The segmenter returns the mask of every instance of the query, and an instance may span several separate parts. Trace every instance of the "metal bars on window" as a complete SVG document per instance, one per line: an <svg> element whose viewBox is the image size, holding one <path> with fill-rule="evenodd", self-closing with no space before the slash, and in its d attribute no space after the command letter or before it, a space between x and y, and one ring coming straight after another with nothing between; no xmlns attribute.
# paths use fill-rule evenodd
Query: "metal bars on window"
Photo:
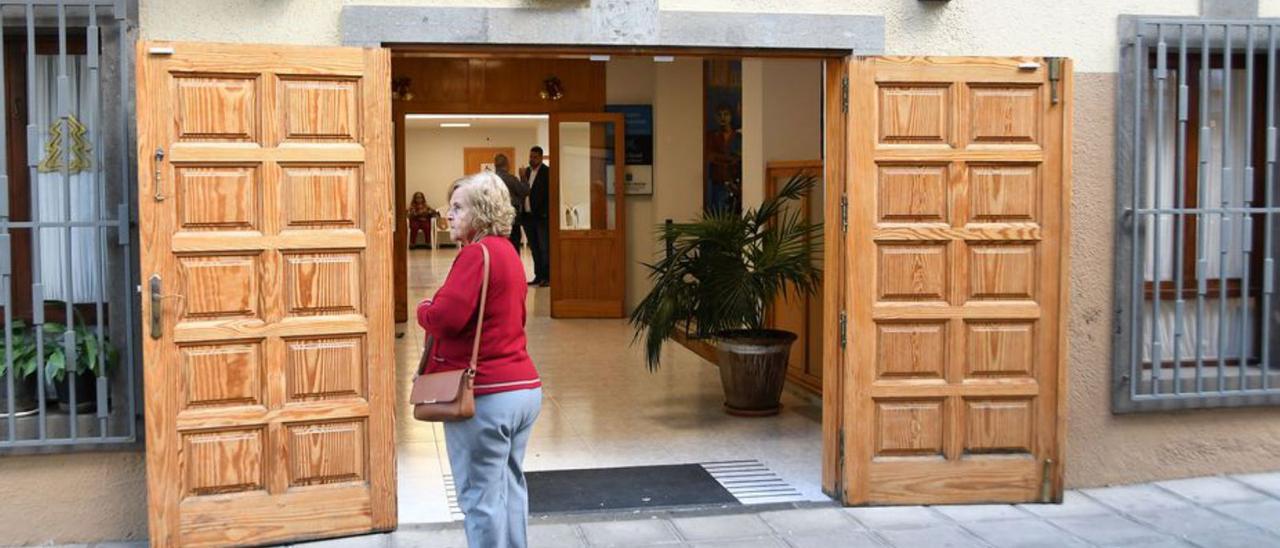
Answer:
<svg viewBox="0 0 1280 548"><path fill-rule="evenodd" d="M133 443L138 437L139 412L136 329L139 324L132 228L132 69L134 28L124 0L0 0L0 103L9 108L0 129L0 149L5 150L5 162L0 165L0 306L4 307L0 357L0 451L17 452Z"/></svg>
<svg viewBox="0 0 1280 548"><path fill-rule="evenodd" d="M1113 353L1113 411L1118 412L1188 408L1280 404L1280 328L1275 261L1279 258L1280 202L1276 189L1277 131L1277 44L1280 40L1280 20L1217 20L1186 18L1123 18L1118 129L1115 347Z"/></svg>

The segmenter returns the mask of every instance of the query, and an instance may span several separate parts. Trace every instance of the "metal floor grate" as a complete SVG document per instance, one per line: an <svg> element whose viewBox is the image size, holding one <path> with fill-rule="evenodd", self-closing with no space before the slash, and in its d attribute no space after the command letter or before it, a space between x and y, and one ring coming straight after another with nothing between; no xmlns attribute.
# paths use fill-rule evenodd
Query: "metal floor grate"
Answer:
<svg viewBox="0 0 1280 548"><path fill-rule="evenodd" d="M464 516L458 504L456 487L452 474L446 473L443 477L450 517L451 521L461 521Z"/></svg>
<svg viewBox="0 0 1280 548"><path fill-rule="evenodd" d="M801 501L805 498L800 492L759 461L754 459L701 463L702 467L744 505Z"/></svg>

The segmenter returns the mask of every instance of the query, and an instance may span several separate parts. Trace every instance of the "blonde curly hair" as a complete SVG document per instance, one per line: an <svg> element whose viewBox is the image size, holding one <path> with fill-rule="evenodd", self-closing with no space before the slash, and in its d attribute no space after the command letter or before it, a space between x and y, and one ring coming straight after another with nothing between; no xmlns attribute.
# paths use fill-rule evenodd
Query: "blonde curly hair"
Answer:
<svg viewBox="0 0 1280 548"><path fill-rule="evenodd" d="M461 201L472 209L470 221L473 236L475 240L491 235L501 236L505 237L509 235L514 221L515 213L506 184L496 174L489 172L481 172L458 179L450 186L449 193L450 205L455 192L462 191Z"/></svg>

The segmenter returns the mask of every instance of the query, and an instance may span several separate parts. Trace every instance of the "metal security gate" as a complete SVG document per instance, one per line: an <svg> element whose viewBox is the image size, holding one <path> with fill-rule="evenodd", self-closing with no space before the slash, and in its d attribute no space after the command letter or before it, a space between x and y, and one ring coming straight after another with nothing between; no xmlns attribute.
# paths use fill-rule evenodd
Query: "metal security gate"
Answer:
<svg viewBox="0 0 1280 548"><path fill-rule="evenodd" d="M136 442L138 421L135 326L139 325L135 288L137 281L131 219L134 201L131 170L133 77L130 68L134 28L124 0L0 1L0 103L9 107L0 130L0 147L7 153L0 169L0 301L3 308L3 353L0 357L0 448L9 452Z"/></svg>
<svg viewBox="0 0 1280 548"><path fill-rule="evenodd" d="M1277 223L1280 219L1280 200L1276 197L1277 121L1277 44L1280 40L1280 20L1216 20L1177 18L1138 18L1132 20L1131 42L1123 47L1119 128L1117 286L1113 409L1117 412L1280 403L1280 347L1280 308L1276 292Z"/></svg>

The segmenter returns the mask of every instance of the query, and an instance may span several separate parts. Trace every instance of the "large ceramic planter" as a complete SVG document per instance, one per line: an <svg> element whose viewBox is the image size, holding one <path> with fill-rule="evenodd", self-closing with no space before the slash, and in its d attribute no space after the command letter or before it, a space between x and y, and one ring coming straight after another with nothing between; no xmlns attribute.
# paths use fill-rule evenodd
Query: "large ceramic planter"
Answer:
<svg viewBox="0 0 1280 548"><path fill-rule="evenodd" d="M766 416L776 414L780 411L780 399L785 381L790 348L798 336L792 333L778 330L737 330L724 332L717 335L717 351L720 373L725 396L725 409L729 414L745 416Z"/></svg>
<svg viewBox="0 0 1280 548"><path fill-rule="evenodd" d="M14 386L13 403L15 416L23 416L35 413L38 409L36 375L32 375L13 379ZM0 375L0 417L8 416L10 403L8 397L7 384L8 380L5 375Z"/></svg>
<svg viewBox="0 0 1280 548"><path fill-rule="evenodd" d="M90 372L83 372L76 375L75 395L77 412L87 412L96 410L97 405L96 396L96 389L97 377ZM70 411L71 395L66 377L62 381L48 383L47 388L53 391L53 396L58 402L58 408L64 411Z"/></svg>

